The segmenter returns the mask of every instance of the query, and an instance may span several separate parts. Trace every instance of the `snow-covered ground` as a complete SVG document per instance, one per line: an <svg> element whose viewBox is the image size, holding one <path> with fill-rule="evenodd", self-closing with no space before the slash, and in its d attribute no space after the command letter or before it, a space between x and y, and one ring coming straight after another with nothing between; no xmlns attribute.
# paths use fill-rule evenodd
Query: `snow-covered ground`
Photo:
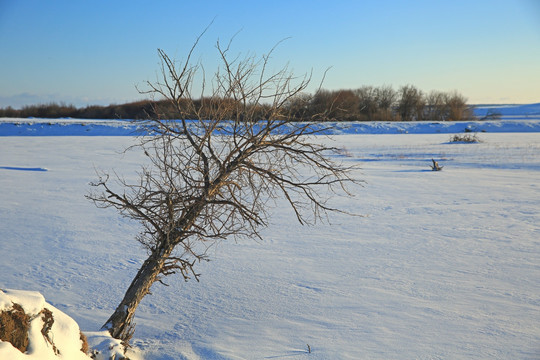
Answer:
<svg viewBox="0 0 540 360"><path fill-rule="evenodd" d="M198 359L540 359L540 133L534 127L524 126L521 132L504 132L504 123L499 123L500 132L479 133L480 144L449 143L449 134L434 132L427 122L421 134L343 134L332 137L335 145L344 149L341 160L361 166L355 175L367 183L355 190L355 198L335 197L335 204L365 217L331 216L331 223L302 228L281 201L273 212L272 224L264 231L264 241L221 242L209 250L212 261L200 264L201 282L184 282L179 278L168 278L169 287L156 285L137 310L134 345L147 360ZM118 216L113 210L98 209L84 198L97 169L112 169L131 177L142 158L137 152L118 153L134 141L131 137L40 136L30 137L0 137L0 288L39 291L51 305L75 319L83 331L97 331L115 308L145 255L134 239L138 226ZM432 157L445 167L442 172L429 171Z"/></svg>

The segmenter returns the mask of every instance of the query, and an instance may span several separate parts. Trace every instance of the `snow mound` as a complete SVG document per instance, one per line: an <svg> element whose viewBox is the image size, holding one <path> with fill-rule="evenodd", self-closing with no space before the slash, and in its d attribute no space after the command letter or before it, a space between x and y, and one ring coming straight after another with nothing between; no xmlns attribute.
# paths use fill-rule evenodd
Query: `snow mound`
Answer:
<svg viewBox="0 0 540 360"><path fill-rule="evenodd" d="M60 359L77 360L91 360L124 359L123 348L119 340L114 339L106 332L87 333L88 339L88 344L84 344L85 335L81 332L77 323L70 317L46 302L44 297L39 292L16 290L0 290L0 313L12 313L17 312L19 317L25 317L28 326L27 333L28 339L22 342L26 344L24 353L9 342L0 338L0 359L21 360L56 360ZM130 358L134 360L138 358L130 354ZM82 351L86 347L88 354ZM89 343L92 350L87 349Z"/></svg>

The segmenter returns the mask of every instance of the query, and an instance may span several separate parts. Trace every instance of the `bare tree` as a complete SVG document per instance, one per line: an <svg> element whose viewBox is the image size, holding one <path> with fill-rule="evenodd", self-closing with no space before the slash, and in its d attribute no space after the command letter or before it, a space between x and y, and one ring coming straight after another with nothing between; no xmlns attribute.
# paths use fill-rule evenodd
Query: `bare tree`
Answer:
<svg viewBox="0 0 540 360"><path fill-rule="evenodd" d="M467 98L460 94L456 91L447 94L446 105L448 109L448 116L447 120L453 121L457 121L466 120L474 118L473 112L467 104Z"/></svg>
<svg viewBox="0 0 540 360"><path fill-rule="evenodd" d="M328 157L335 149L315 140L312 136L323 130L308 123L293 122L285 105L306 88L311 76L296 77L285 67L275 72L269 72L269 60L274 48L266 56L231 56L230 43L224 46L217 41L216 48L221 64L209 81L201 63L192 61L199 37L183 62L177 63L162 50L158 50L161 63L160 81L147 83L150 94L167 99L175 110L178 120L148 120L146 126L153 136L142 136L137 147L146 153L149 164L141 168L137 182L129 182L117 176L112 179L104 172L94 184L95 191L87 196L99 207L114 207L125 217L140 221L143 229L137 240L146 248L148 255L126 292L123 299L103 327L114 337L128 343L134 331L133 319L136 308L155 282L163 282L164 277L178 273L186 279L199 277L194 268L197 262L206 259L207 246L218 240L233 237L261 238L260 229L268 223L268 207L276 197L284 197L302 225L324 218L329 212L340 211L328 204L330 194L344 191L347 183L357 183L350 176L350 168ZM199 78L202 88L196 101L192 90ZM196 120L188 118L196 113Z"/></svg>
<svg viewBox="0 0 540 360"><path fill-rule="evenodd" d="M399 100L397 106L397 110L400 116L402 121L419 121L423 119L423 114L425 103L424 96L421 90L411 85L404 85L399 90Z"/></svg>
<svg viewBox="0 0 540 360"><path fill-rule="evenodd" d="M425 96L426 104L424 114L424 118L428 120L442 121L448 119L448 113L447 102L448 96L446 93L439 91L432 91Z"/></svg>
<svg viewBox="0 0 540 360"><path fill-rule="evenodd" d="M370 121L374 120L374 114L377 112L378 108L376 93L376 89L371 86L363 86L354 91L355 95L359 98L359 112L366 116L366 120Z"/></svg>
<svg viewBox="0 0 540 360"><path fill-rule="evenodd" d="M379 109L387 111L391 111L391 110L395 103L397 96L396 91L389 85L384 85L375 89L375 96L377 101L377 105Z"/></svg>
<svg viewBox="0 0 540 360"><path fill-rule="evenodd" d="M467 104L467 99L456 91L450 92L431 91L425 98L425 105L424 118L430 120L453 121L460 121L474 118L472 111Z"/></svg>

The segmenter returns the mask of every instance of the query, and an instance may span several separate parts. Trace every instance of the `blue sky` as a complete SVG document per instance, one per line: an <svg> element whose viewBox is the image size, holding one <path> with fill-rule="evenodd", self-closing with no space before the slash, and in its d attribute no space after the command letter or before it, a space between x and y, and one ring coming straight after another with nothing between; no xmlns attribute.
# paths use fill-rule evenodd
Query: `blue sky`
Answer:
<svg viewBox="0 0 540 360"><path fill-rule="evenodd" d="M217 38L227 42L236 32L233 49L240 53L263 54L284 38L288 38L274 53L274 66L288 65L299 75L313 70L315 80L310 91L314 91L324 71L331 66L323 86L328 89L358 88L363 85L391 85L395 88L411 83L423 90L459 91L473 103L525 103L540 102L540 0L369 0L363 1L275 0L271 1L163 0L154 1L0 0L0 107L56 101L78 105L120 103L141 98L134 86L155 79L159 67L156 49L162 47L170 56L181 59L201 31L213 21L196 55L211 67L216 56L214 45Z"/></svg>

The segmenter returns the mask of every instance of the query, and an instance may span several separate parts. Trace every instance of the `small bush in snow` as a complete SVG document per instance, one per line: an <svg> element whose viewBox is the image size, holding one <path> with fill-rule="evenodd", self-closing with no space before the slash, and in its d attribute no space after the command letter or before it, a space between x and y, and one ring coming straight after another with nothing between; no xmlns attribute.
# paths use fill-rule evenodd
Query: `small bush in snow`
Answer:
<svg viewBox="0 0 540 360"><path fill-rule="evenodd" d="M472 134L471 133L468 133L464 134L456 134L451 137L450 140L451 143L476 143L483 142L478 138L476 133Z"/></svg>

